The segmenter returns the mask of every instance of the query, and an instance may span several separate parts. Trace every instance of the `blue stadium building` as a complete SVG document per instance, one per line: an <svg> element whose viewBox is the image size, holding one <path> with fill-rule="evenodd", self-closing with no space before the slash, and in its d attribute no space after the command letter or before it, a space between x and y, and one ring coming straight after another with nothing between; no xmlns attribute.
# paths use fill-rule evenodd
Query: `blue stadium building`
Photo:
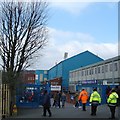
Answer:
<svg viewBox="0 0 120 120"><path fill-rule="evenodd" d="M83 52L74 56L64 60L54 66L50 69L48 71L48 79L52 85L57 85L59 82L59 80L63 81L61 83L61 87L62 89L60 90L68 91L69 89L69 71L74 70L79 68L84 67L88 65L93 64L98 62L103 61L103 59L88 51L84 51L86 52ZM52 81L54 82L51 82Z"/></svg>

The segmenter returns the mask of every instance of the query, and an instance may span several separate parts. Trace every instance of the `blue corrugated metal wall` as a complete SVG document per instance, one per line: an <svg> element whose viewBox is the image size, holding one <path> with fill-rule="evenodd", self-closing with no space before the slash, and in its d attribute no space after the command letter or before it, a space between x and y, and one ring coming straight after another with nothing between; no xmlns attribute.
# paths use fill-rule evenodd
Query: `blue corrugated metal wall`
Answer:
<svg viewBox="0 0 120 120"><path fill-rule="evenodd" d="M50 69L48 73L48 79L50 80L54 78L61 77L62 77L62 62L60 62L60 63Z"/></svg>
<svg viewBox="0 0 120 120"><path fill-rule="evenodd" d="M69 72L71 70L77 69L81 67L82 67L98 62L102 61L104 60L99 57L88 51L86 51L77 55L67 59L61 62L49 70L49 74L48 78L49 80L53 79L57 77L62 77L62 86L66 88L66 89L68 88Z"/></svg>

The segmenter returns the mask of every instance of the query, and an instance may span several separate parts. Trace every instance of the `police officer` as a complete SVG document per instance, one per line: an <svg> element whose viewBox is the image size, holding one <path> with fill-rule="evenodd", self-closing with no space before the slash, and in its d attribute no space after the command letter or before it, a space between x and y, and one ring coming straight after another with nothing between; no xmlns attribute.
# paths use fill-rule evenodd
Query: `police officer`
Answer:
<svg viewBox="0 0 120 120"><path fill-rule="evenodd" d="M95 89L94 87L93 92L90 97L91 109L91 115L96 115L97 110L97 106L101 103L101 98L99 92L98 94L96 87Z"/></svg>
<svg viewBox="0 0 120 120"><path fill-rule="evenodd" d="M111 93L108 98L107 101L109 107L111 112L111 117L108 119L115 119L115 111L117 103L118 95L115 90L116 89L112 89Z"/></svg>

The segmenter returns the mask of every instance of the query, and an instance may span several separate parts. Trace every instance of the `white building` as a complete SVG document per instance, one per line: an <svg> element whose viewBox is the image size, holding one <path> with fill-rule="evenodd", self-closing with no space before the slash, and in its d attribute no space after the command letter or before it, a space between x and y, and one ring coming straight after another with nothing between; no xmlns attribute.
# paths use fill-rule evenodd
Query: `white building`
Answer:
<svg viewBox="0 0 120 120"><path fill-rule="evenodd" d="M69 72L69 89L74 91L76 89L76 85L88 84L91 85L89 84L105 85L120 85L120 56L116 56L118 57L111 58L104 61L89 65L90 66L83 67L79 69L73 70Z"/></svg>

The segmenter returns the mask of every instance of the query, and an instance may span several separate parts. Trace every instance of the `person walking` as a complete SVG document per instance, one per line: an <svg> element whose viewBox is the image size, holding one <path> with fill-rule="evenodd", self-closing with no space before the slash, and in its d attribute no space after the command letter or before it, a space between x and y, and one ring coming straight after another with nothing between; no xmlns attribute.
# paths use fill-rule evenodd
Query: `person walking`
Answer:
<svg viewBox="0 0 120 120"><path fill-rule="evenodd" d="M63 92L61 96L62 106L63 109L65 106L66 96L64 92Z"/></svg>
<svg viewBox="0 0 120 120"><path fill-rule="evenodd" d="M116 89L112 89L111 93L108 98L107 101L109 108L110 108L111 116L109 119L115 119L115 111L117 103L118 95L115 90Z"/></svg>
<svg viewBox="0 0 120 120"><path fill-rule="evenodd" d="M75 103L74 107L77 108L79 107L79 103L78 98L79 94L77 90L74 96L75 102Z"/></svg>
<svg viewBox="0 0 120 120"><path fill-rule="evenodd" d="M58 105L58 93L54 93L53 99L54 99L52 107L53 106L54 108L54 106L57 107Z"/></svg>
<svg viewBox="0 0 120 120"><path fill-rule="evenodd" d="M52 114L50 108L51 104L50 103L50 96L47 91L46 89L44 92L43 105L43 116L46 116L46 111L48 111L49 115L50 118Z"/></svg>
<svg viewBox="0 0 120 120"><path fill-rule="evenodd" d="M82 103L82 110L85 111L86 111L86 105L88 98L88 94L86 90L84 89L83 88L78 97L78 101L81 101Z"/></svg>
<svg viewBox="0 0 120 120"><path fill-rule="evenodd" d="M61 105L60 103L61 99L61 92L59 90L58 95L58 106L60 109Z"/></svg>
<svg viewBox="0 0 120 120"><path fill-rule="evenodd" d="M90 97L90 101L89 101L91 104L91 115L96 115L97 110L97 106L101 103L101 99L100 95L97 91L97 88L95 88L94 87L93 92Z"/></svg>

